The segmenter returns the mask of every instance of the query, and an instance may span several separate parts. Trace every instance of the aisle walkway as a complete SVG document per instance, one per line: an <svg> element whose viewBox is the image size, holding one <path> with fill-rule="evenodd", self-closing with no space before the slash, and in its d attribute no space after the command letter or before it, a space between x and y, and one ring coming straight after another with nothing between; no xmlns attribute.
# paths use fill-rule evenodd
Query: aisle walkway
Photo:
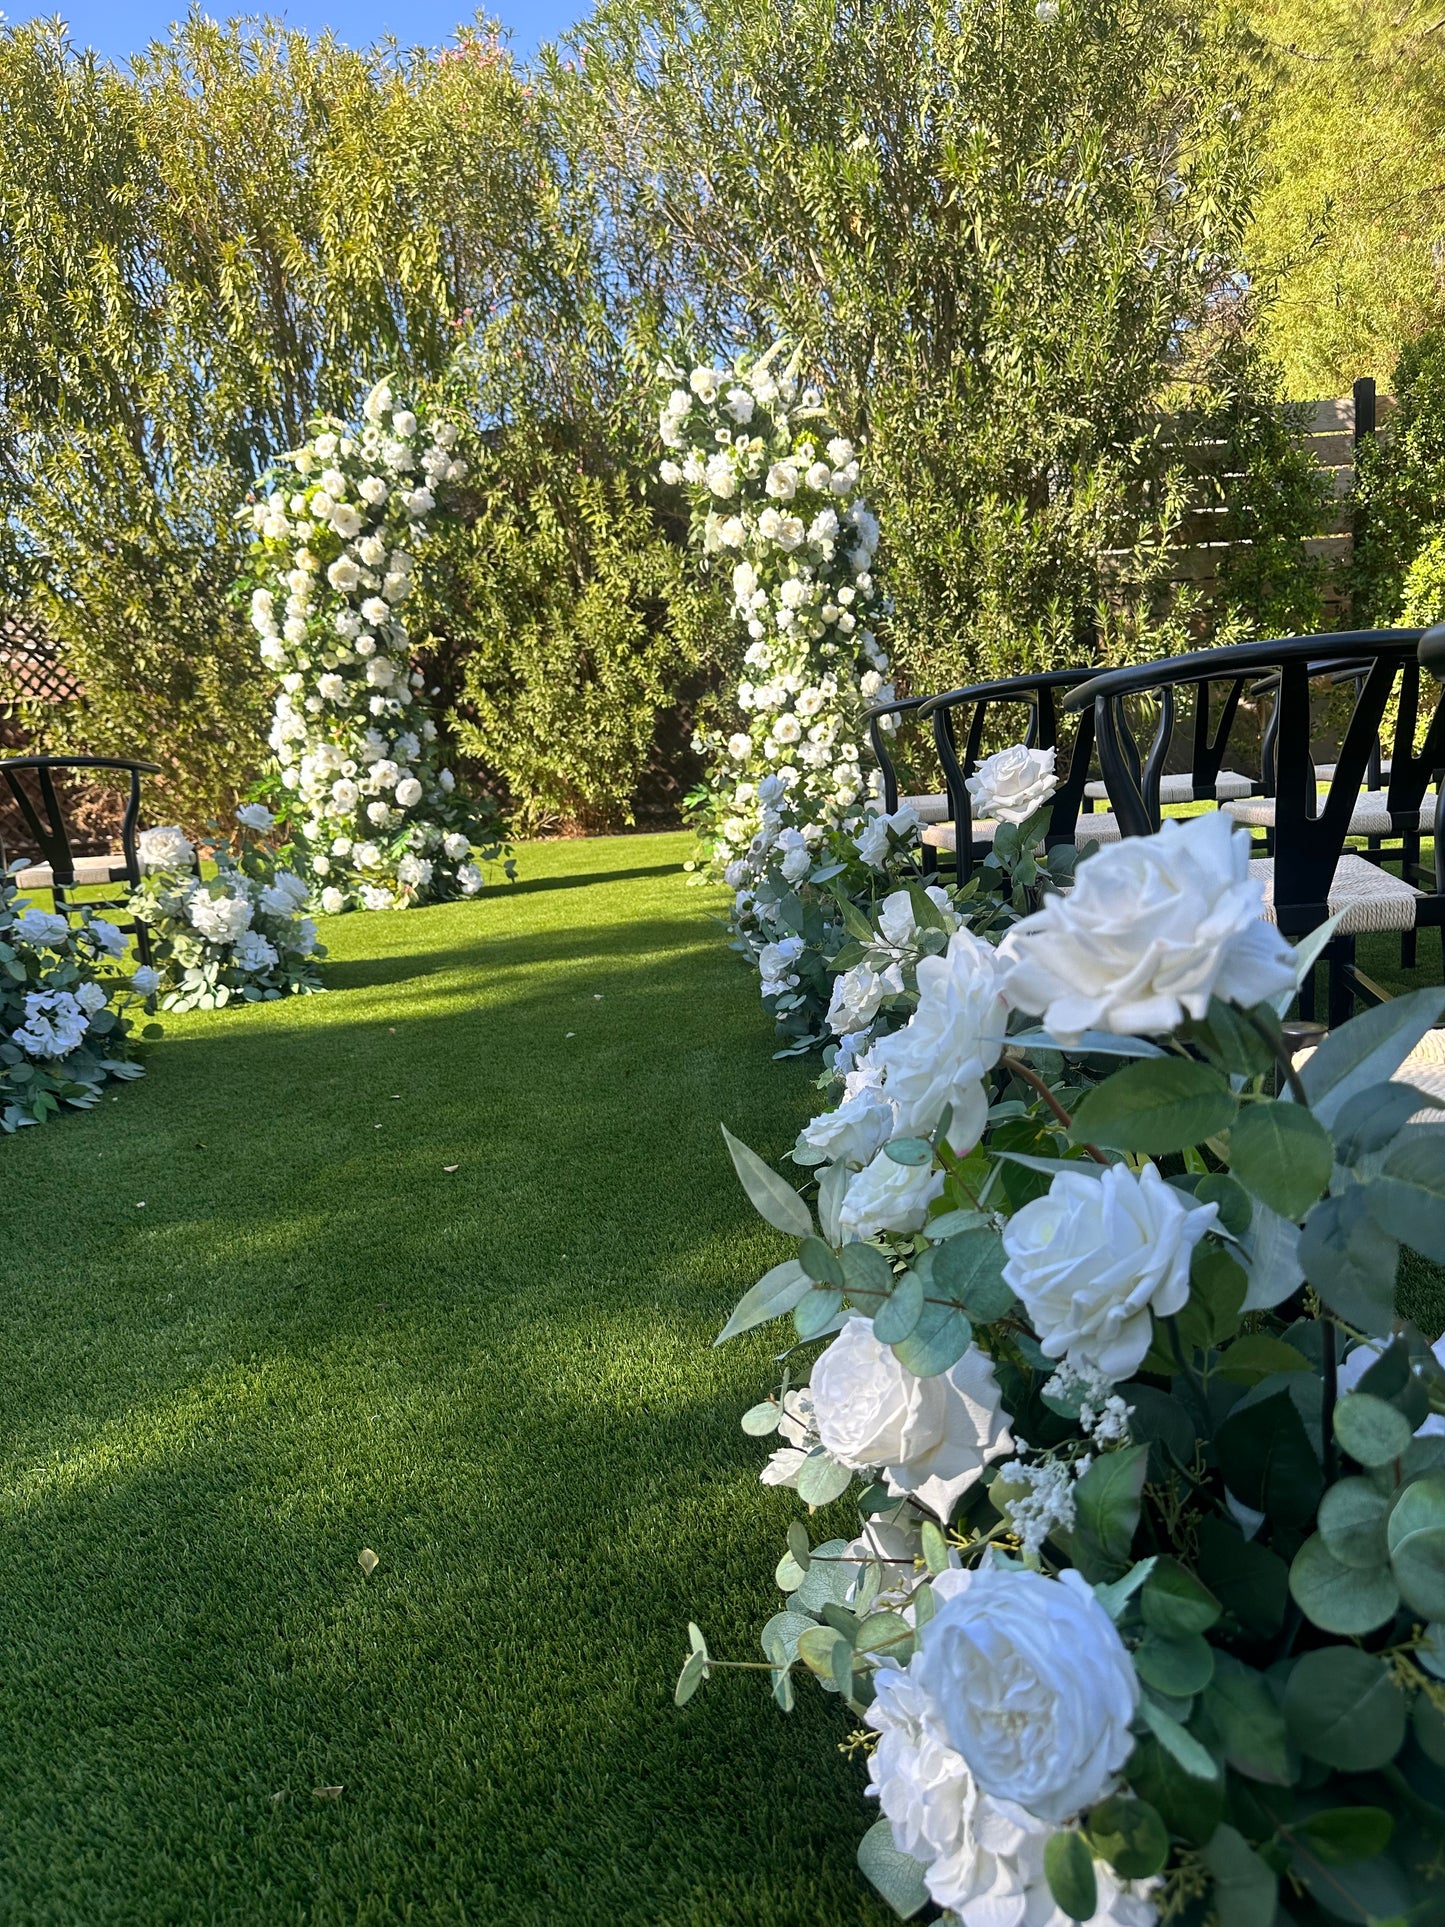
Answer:
<svg viewBox="0 0 1445 1927"><path fill-rule="evenodd" d="M883 1921L851 1867L862 1773L834 1750L840 1724L812 1695L786 1720L754 1676L715 1684L678 1715L670 1693L692 1615L722 1651L751 1658L792 1496L763 1490L736 1416L767 1382L763 1341L707 1347L739 1290L780 1253L732 1185L717 1126L724 1119L766 1153L782 1153L806 1111L810 1071L774 1062L755 991L680 875L684 838L646 837L527 848L518 889L468 906L332 922L332 995L171 1023L142 1080L94 1113L0 1143L6 1226L0 1354L3 1437L0 1920L27 1927L363 1927L617 1922L807 1927Z"/></svg>

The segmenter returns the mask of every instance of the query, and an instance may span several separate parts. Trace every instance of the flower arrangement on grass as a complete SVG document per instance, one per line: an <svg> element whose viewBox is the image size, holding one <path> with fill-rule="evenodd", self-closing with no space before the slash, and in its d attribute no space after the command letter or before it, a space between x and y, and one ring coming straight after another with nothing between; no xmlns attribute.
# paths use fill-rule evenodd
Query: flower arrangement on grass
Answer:
<svg viewBox="0 0 1445 1927"><path fill-rule="evenodd" d="M323 910L378 909L476 895L485 885L484 865L506 857L491 799L467 799L444 760L421 672L413 666L405 606L417 589L417 553L447 488L466 476L453 424L426 424L381 382L367 397L359 431L331 417L317 418L304 445L280 460L242 516L253 528L251 614L264 664L282 677L270 739L280 772L279 801L296 859L314 879Z"/></svg>
<svg viewBox="0 0 1445 1927"><path fill-rule="evenodd" d="M233 855L217 837L213 850L216 874L204 879L198 872L195 847L175 825L143 831L138 844L143 876L129 909L148 926L157 967L137 987L159 995L162 1009L178 1011L221 1008L233 1001L272 1001L289 994L307 994L323 989L319 965L325 955L312 918L305 914L311 890L304 879L279 866L264 840L276 824L265 806L253 803L238 809L238 851Z"/></svg>
<svg viewBox="0 0 1445 1927"><path fill-rule="evenodd" d="M734 614L748 634L735 729L700 731L694 744L714 765L710 783L696 800L705 807L706 870L731 888L734 938L759 969L763 995L784 1031L807 1047L827 1034L816 1022L827 994L819 958L843 937L834 899L869 898L916 843L920 824L907 807L888 816L876 807L860 756L860 717L868 704L892 699L887 657L875 629L887 606L874 570L879 524L860 491L860 454L829 420L821 393L799 382L800 356L776 344L760 357L743 356L728 370L661 363L661 480L688 491L694 533L706 566L730 570Z"/></svg>
<svg viewBox="0 0 1445 1927"><path fill-rule="evenodd" d="M760 1214L798 1247L745 1294L718 1340L789 1317L782 1384L742 1418L749 1435L781 1438L762 1477L830 1515L822 1543L797 1519L775 1575L785 1603L761 1630L762 1661L716 1659L696 1625L676 1698L732 1664L764 1671L785 1710L802 1674L848 1706L881 1817L860 1843L859 1863L902 1918L933 1904L964 1925L1332 1922L1435 1918L1445 1897L1445 1480L1445 1370L1395 1302L1401 1244L1445 1263L1445 1128L1419 1119L1430 1100L1390 1076L1445 1008L1445 990L1424 990L1353 1018L1298 1066L1280 1020L1326 932L1294 952L1262 917L1245 838L1214 814L1103 850L993 948L962 928L917 964L914 1014L859 1055L837 1108L806 1127L793 1156L816 1176L810 1200L729 1135L737 1173Z"/></svg>
<svg viewBox="0 0 1445 1927"><path fill-rule="evenodd" d="M131 1080L143 1073L131 1058L132 1006L139 1001L121 978L102 979L99 969L124 957L128 939L117 926L89 907L79 910L79 921L39 908L20 896L12 878L20 863L0 877L0 1128L8 1133L55 1116L62 1108L93 1108L107 1080Z"/></svg>

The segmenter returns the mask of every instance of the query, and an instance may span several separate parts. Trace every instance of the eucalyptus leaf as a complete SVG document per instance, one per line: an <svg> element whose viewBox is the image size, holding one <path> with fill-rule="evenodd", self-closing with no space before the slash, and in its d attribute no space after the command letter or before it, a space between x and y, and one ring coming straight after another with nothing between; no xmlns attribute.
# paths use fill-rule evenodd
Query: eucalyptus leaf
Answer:
<svg viewBox="0 0 1445 1927"><path fill-rule="evenodd" d="M842 1243L841 1208L851 1176L845 1160L839 1159L826 1166L820 1179L817 1206L819 1223L824 1238L831 1247Z"/></svg>
<svg viewBox="0 0 1445 1927"><path fill-rule="evenodd" d="M1210 1752L1176 1720L1145 1697L1140 1701L1140 1714L1150 1731L1172 1758L1190 1778L1213 1783L1221 1777L1219 1767Z"/></svg>
<svg viewBox="0 0 1445 1927"><path fill-rule="evenodd" d="M815 1286L795 1306L793 1315L795 1328L799 1337L806 1340L820 1336L830 1329L843 1304L841 1291L824 1286Z"/></svg>
<svg viewBox="0 0 1445 1927"><path fill-rule="evenodd" d="M916 1327L924 1307L924 1282L917 1272L909 1271L899 1277L892 1292L874 1313L873 1326L874 1335L881 1344L895 1345L908 1337Z"/></svg>
<svg viewBox="0 0 1445 1927"><path fill-rule="evenodd" d="M799 1468L797 1479L797 1491L802 1502L814 1507L826 1505L841 1496L851 1482L853 1475L851 1469L840 1464L819 1449L808 1456Z"/></svg>
<svg viewBox="0 0 1445 1927"><path fill-rule="evenodd" d="M753 1406L746 1411L741 1420L741 1429L750 1436L767 1436L776 1431L782 1414L782 1406L777 1400L769 1399Z"/></svg>
<svg viewBox="0 0 1445 1927"><path fill-rule="evenodd" d="M1082 1835L1071 1830L1054 1833L1047 1842L1044 1851L1044 1871L1054 1903L1070 1920L1086 1922L1094 1916L1098 1905L1098 1890L1092 1855Z"/></svg>
<svg viewBox="0 0 1445 1927"><path fill-rule="evenodd" d="M1318 1512L1319 1533L1332 1555L1342 1564L1364 1570L1379 1570L1387 1561L1386 1521L1391 1502L1389 1496L1380 1492L1368 1479L1344 1478L1324 1492Z"/></svg>
<svg viewBox="0 0 1445 1927"><path fill-rule="evenodd" d="M1369 1207L1378 1224L1393 1238L1408 1245L1436 1263L1445 1262L1445 1129L1430 1128L1405 1136L1388 1151L1377 1177L1365 1187Z"/></svg>
<svg viewBox="0 0 1445 1927"><path fill-rule="evenodd" d="M1368 1393L1354 1392L1341 1397L1334 1408L1333 1429L1341 1448L1360 1464L1368 1468L1381 1467L1401 1458L1411 1443L1414 1429L1407 1418L1394 1406Z"/></svg>
<svg viewBox="0 0 1445 1927"><path fill-rule="evenodd" d="M1200 1854L1214 1881L1214 1904L1219 1919L1233 1927L1274 1927L1279 1877L1234 1827L1222 1823Z"/></svg>
<svg viewBox="0 0 1445 1927"><path fill-rule="evenodd" d="M1196 1633L1169 1635L1150 1630L1134 1652L1134 1665L1139 1677L1146 1685L1170 1697L1189 1698L1203 1691L1214 1675L1214 1653L1208 1642Z"/></svg>
<svg viewBox="0 0 1445 1927"><path fill-rule="evenodd" d="M796 1259L790 1259L773 1268L744 1295L714 1343L715 1347L748 1330L790 1312L812 1288L811 1280Z"/></svg>
<svg viewBox="0 0 1445 1927"><path fill-rule="evenodd" d="M892 1289L894 1276L891 1264L882 1251L870 1244L854 1241L843 1246L840 1256L847 1294L851 1302L866 1310L875 1309Z"/></svg>
<svg viewBox="0 0 1445 1927"><path fill-rule="evenodd" d="M963 1231L936 1248L931 1272L934 1294L958 1302L974 1324L991 1324L1008 1313L1014 1302L1013 1293L1001 1278L1006 1261L1001 1235L989 1226Z"/></svg>
<svg viewBox="0 0 1445 1927"><path fill-rule="evenodd" d="M1125 1795L1113 1795L1096 1804L1086 1816L1085 1829L1093 1850L1124 1880L1147 1879L1161 1871L1168 1860L1169 1833L1158 1811L1148 1802Z"/></svg>
<svg viewBox="0 0 1445 1927"><path fill-rule="evenodd" d="M878 1893L900 1919L909 1919L930 1904L922 1863L899 1850L894 1844L890 1822L880 1818L864 1835L857 1849L857 1865Z"/></svg>
<svg viewBox="0 0 1445 1927"><path fill-rule="evenodd" d="M1331 1032L1299 1070L1300 1081L1314 1114L1331 1131L1349 1104L1370 1088L1388 1080L1412 1050L1445 1013L1445 990L1434 988L1412 992L1365 1011Z"/></svg>
<svg viewBox="0 0 1445 1927"><path fill-rule="evenodd" d="M1445 1475L1433 1474L1409 1483L1398 1496L1389 1515L1386 1534L1392 1572L1406 1605L1429 1621L1445 1619Z"/></svg>
<svg viewBox="0 0 1445 1927"><path fill-rule="evenodd" d="M1369 1207L1370 1185L1353 1184L1341 1194L1324 1198L1311 1209L1300 1236L1299 1255L1306 1276L1332 1311L1349 1323L1373 1335L1388 1335L1394 1320L1398 1243Z"/></svg>
<svg viewBox="0 0 1445 1927"><path fill-rule="evenodd" d="M1427 1094L1406 1083L1391 1081L1373 1086L1361 1093L1338 1119L1335 1128L1336 1153L1340 1164L1355 1165L1385 1148L1418 1111L1438 1102Z"/></svg>
<svg viewBox="0 0 1445 1927"><path fill-rule="evenodd" d="M676 1684L674 1694L674 1704L680 1707L686 1704L698 1689L706 1675L708 1662L706 1652L693 1650L685 1661Z"/></svg>
<svg viewBox="0 0 1445 1927"><path fill-rule="evenodd" d="M919 1378L929 1378L947 1371L969 1348L972 1342L972 1327L968 1317L950 1305L926 1301L916 1323L906 1338L894 1344L892 1349L899 1363Z"/></svg>
<svg viewBox="0 0 1445 1927"><path fill-rule="evenodd" d="M1265 1102L1244 1107L1229 1133L1230 1172L1253 1194L1281 1216L1298 1221L1325 1190L1334 1164L1334 1146L1328 1132L1308 1110L1282 1102Z"/></svg>
<svg viewBox="0 0 1445 1927"><path fill-rule="evenodd" d="M1291 1563L1289 1578L1290 1593L1306 1617L1323 1631L1355 1638L1373 1631L1392 1619L1399 1606L1399 1590L1388 1569L1363 1570L1343 1564L1331 1553L1323 1537L1317 1533L1305 1541Z"/></svg>
<svg viewBox="0 0 1445 1927"><path fill-rule="evenodd" d="M1273 1785L1289 1785L1296 1776L1297 1761L1292 1759L1284 1715L1263 1674L1221 1649L1216 1656L1214 1677L1204 1694L1203 1713L1231 1769L1251 1779Z"/></svg>
<svg viewBox="0 0 1445 1927"><path fill-rule="evenodd" d="M797 1238L807 1237L813 1230L812 1216L802 1198L755 1153L722 1125L723 1135L736 1172L750 1201L763 1219L782 1233Z"/></svg>

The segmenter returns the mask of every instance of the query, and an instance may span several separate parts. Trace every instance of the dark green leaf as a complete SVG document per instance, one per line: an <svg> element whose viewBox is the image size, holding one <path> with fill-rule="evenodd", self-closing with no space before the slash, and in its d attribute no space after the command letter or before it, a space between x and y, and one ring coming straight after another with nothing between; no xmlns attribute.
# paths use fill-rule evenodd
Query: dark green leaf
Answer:
<svg viewBox="0 0 1445 1927"><path fill-rule="evenodd" d="M1386 1664L1378 1657L1348 1646L1331 1646L1304 1655L1295 1665L1286 1684L1283 1706L1289 1732L1303 1754L1343 1771L1356 1773L1377 1770L1394 1758L1405 1736L1407 1705Z"/></svg>
<svg viewBox="0 0 1445 1927"><path fill-rule="evenodd" d="M1139 1445L1099 1455L1075 1487L1077 1529L1089 1540L1108 1564L1121 1566L1127 1563L1140 1514L1141 1497L1148 1466L1148 1446Z"/></svg>
<svg viewBox="0 0 1445 1927"><path fill-rule="evenodd" d="M1214 1881L1214 1908L1220 1921L1229 1923L1229 1927L1273 1927L1277 1902L1278 1877L1235 1828L1221 1824L1204 1848L1201 1856Z"/></svg>
<svg viewBox="0 0 1445 1927"><path fill-rule="evenodd" d="M1282 1340L1265 1333L1248 1333L1229 1346L1219 1359L1217 1371L1226 1378L1252 1386L1268 1376L1284 1372L1313 1370L1310 1360L1295 1348Z"/></svg>
<svg viewBox="0 0 1445 1927"><path fill-rule="evenodd" d="M885 1154L894 1162L902 1166L915 1167L930 1164L933 1159L933 1146L926 1139L915 1137L897 1137L890 1140L884 1147Z"/></svg>
<svg viewBox="0 0 1445 1927"><path fill-rule="evenodd" d="M933 1520L925 1520L921 1529L921 1547L928 1571L935 1575L948 1569L950 1563L948 1542L943 1532Z"/></svg>
<svg viewBox="0 0 1445 1927"><path fill-rule="evenodd" d="M1074 1112L1073 1141L1107 1145L1124 1150L1159 1154L1192 1146L1231 1126L1238 1104L1221 1074L1193 1060L1172 1057L1130 1063L1090 1091Z"/></svg>
<svg viewBox="0 0 1445 1927"><path fill-rule="evenodd" d="M1227 1252L1215 1244L1203 1243L1196 1246L1192 1259L1190 1297L1178 1320L1180 1333L1186 1344L1207 1350L1222 1343L1238 1329L1239 1315L1247 1293L1248 1279L1243 1267Z"/></svg>
<svg viewBox="0 0 1445 1927"><path fill-rule="evenodd" d="M1307 1836L1319 1859L1331 1864L1370 1858L1384 1851L1389 1844L1395 1827L1392 1816L1380 1807L1352 1806L1318 1810L1296 1822L1299 1832Z"/></svg>
<svg viewBox="0 0 1445 1927"><path fill-rule="evenodd" d="M1014 1303L1012 1291L1001 1281L1005 1258L1001 1236L991 1228L966 1230L935 1247L932 1277L935 1294L958 1302L974 1324L989 1324L1005 1315Z"/></svg>
<svg viewBox="0 0 1445 1927"><path fill-rule="evenodd" d="M1307 1110L1280 1100L1251 1105L1243 1110L1229 1132L1229 1160L1232 1173L1255 1196L1284 1218L1299 1220L1324 1191L1333 1169L1334 1147L1328 1132Z"/></svg>
<svg viewBox="0 0 1445 1927"><path fill-rule="evenodd" d="M866 1310L873 1309L893 1287L893 1271L888 1259L877 1247L867 1243L854 1241L845 1245L840 1255L847 1293L851 1301Z"/></svg>
<svg viewBox="0 0 1445 1927"><path fill-rule="evenodd" d="M840 1291L816 1285L794 1308L794 1325L799 1337L806 1340L820 1335L826 1331L842 1308L843 1301Z"/></svg>
<svg viewBox="0 0 1445 1927"><path fill-rule="evenodd" d="M1171 1635L1150 1631L1134 1653L1135 1670L1145 1685L1169 1697L1187 1699L1203 1691L1214 1675L1214 1653L1208 1642L1198 1633Z"/></svg>
<svg viewBox="0 0 1445 1927"><path fill-rule="evenodd" d="M1205 1692L1203 1710L1230 1767L1251 1779L1275 1785L1289 1785L1295 1777L1295 1762L1291 1760L1284 1716L1263 1675L1222 1650L1217 1655L1214 1679Z"/></svg>
<svg viewBox="0 0 1445 1927"><path fill-rule="evenodd" d="M1219 1208L1219 1223L1227 1231L1238 1237L1248 1230L1252 1215L1251 1201L1243 1186L1235 1178L1223 1173L1208 1173L1199 1179L1194 1189L1194 1196L1200 1204L1215 1202Z"/></svg>
<svg viewBox="0 0 1445 1927"><path fill-rule="evenodd" d="M1153 1736L1190 1778L1198 1781L1211 1782L1221 1779L1219 1767L1210 1752L1175 1719L1146 1697L1140 1701L1140 1714Z"/></svg>
<svg viewBox="0 0 1445 1927"><path fill-rule="evenodd" d="M1143 1590L1140 1606L1146 1623L1159 1632L1174 1636L1205 1633L1219 1620L1221 1604L1209 1589L1192 1573L1171 1557L1156 1559Z"/></svg>
<svg viewBox="0 0 1445 1927"><path fill-rule="evenodd" d="M1146 1879L1162 1870L1168 1858L1169 1834L1158 1811L1149 1802L1118 1794L1099 1803L1086 1815L1085 1830L1095 1853L1112 1867L1122 1880Z"/></svg>
<svg viewBox="0 0 1445 1927"><path fill-rule="evenodd" d="M1233 1411L1220 1427L1216 1439L1218 1461L1227 1485L1244 1504L1282 1522L1302 1523L1313 1514L1323 1484L1318 1461L1294 1402L1285 1390L1246 1408Z"/></svg>
<svg viewBox="0 0 1445 1927"><path fill-rule="evenodd" d="M1092 1856L1082 1835L1071 1830L1053 1834L1044 1847L1044 1870L1056 1906L1069 1918L1080 1922L1089 1920L1096 1913L1098 1902L1097 1885Z"/></svg>

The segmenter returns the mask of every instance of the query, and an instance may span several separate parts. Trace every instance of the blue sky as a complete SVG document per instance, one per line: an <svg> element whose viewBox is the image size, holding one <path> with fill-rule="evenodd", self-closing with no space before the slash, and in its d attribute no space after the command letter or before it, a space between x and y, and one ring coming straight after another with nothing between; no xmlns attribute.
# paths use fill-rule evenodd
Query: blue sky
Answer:
<svg viewBox="0 0 1445 1927"><path fill-rule="evenodd" d="M212 0L205 10L217 15L246 11L275 13L289 24L317 32L329 25L348 43L361 46L389 30L406 44L440 44L449 39L457 21L473 18L468 0L285 0L285 4L221 7ZM13 22L38 14L48 16L60 11L76 40L119 62L165 32L169 22L185 12L185 0L73 0L70 4L26 5L24 0L0 0L0 15ZM584 0L493 0L519 55L526 55L543 39L555 36L585 12Z"/></svg>

